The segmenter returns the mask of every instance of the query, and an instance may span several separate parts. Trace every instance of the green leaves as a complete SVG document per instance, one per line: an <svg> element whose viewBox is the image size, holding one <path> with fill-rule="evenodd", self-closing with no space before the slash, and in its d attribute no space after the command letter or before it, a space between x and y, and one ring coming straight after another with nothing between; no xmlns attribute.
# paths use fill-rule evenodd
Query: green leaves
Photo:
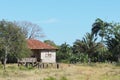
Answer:
<svg viewBox="0 0 120 80"><path fill-rule="evenodd" d="M68 62L68 61L72 52L70 45L66 44L68 43L64 43L60 45L58 50L57 53L57 61L62 61L67 60L64 62Z"/></svg>
<svg viewBox="0 0 120 80"><path fill-rule="evenodd" d="M107 46L109 50L112 54L112 58L113 57L112 59L115 61L119 61L120 57L120 34L119 33L115 33L113 37L112 37L107 40Z"/></svg>
<svg viewBox="0 0 120 80"><path fill-rule="evenodd" d="M118 23L109 23L105 22L98 18L98 19L95 20L95 23L93 23L91 31L92 31L92 35L95 35L95 37L98 33L101 38L101 41L104 45L104 42L107 47L109 52L107 52L112 54L111 57L108 58L113 61L118 61L120 58L120 24Z"/></svg>
<svg viewBox="0 0 120 80"><path fill-rule="evenodd" d="M97 18L93 24L92 27L91 31L93 36L94 34L95 36L99 35L101 38L101 42L103 42L103 40L107 33L108 28L110 25L110 23L105 22L99 18Z"/></svg>
<svg viewBox="0 0 120 80"><path fill-rule="evenodd" d="M7 21L3 20L1 21L0 22L0 52L2 50L6 51L5 47L6 48L7 46L7 50L8 54L14 54L14 57L15 55L18 59L18 57L22 57L22 55L29 54L27 52L29 51L27 47L27 45L25 37L23 33L22 32L21 28L18 28L20 27L16 25L12 22ZM4 51L3 54L5 54Z"/></svg>

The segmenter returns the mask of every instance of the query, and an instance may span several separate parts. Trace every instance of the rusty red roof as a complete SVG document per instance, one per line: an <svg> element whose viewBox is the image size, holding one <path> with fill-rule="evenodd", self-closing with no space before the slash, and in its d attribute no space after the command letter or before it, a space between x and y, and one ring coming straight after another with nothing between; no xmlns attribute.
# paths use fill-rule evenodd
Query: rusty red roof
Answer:
<svg viewBox="0 0 120 80"><path fill-rule="evenodd" d="M42 42L38 40L33 39L29 39L27 40L28 48L33 49L58 49L48 44Z"/></svg>

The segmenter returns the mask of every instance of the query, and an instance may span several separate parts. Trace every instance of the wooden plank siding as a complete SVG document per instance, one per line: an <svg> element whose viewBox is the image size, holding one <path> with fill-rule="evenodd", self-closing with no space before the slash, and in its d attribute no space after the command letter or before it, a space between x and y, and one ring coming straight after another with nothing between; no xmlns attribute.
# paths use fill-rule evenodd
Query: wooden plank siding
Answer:
<svg viewBox="0 0 120 80"><path fill-rule="evenodd" d="M37 59L35 58L23 58L20 60L19 58L18 63L24 63L31 62L29 63L36 62L37 62Z"/></svg>

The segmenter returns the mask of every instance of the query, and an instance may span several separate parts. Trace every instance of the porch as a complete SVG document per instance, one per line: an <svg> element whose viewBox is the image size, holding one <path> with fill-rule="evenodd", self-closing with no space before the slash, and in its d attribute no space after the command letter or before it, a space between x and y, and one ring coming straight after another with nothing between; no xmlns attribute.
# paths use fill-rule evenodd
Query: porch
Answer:
<svg viewBox="0 0 120 80"><path fill-rule="evenodd" d="M39 62L38 63L37 58L23 58L20 60L18 60L18 66L22 66L21 65L28 67L30 66L33 67L42 68L46 68L51 67L59 69L57 68L59 68L59 64L57 63L45 63Z"/></svg>

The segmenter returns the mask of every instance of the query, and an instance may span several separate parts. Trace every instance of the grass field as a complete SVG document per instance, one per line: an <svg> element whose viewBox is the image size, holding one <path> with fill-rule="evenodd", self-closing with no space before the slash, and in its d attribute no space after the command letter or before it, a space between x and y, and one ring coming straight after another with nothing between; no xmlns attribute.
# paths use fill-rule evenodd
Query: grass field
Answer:
<svg viewBox="0 0 120 80"><path fill-rule="evenodd" d="M1 64L0 67L0 80L120 80L120 66L112 65L114 64L102 63L96 63L92 64L89 64L91 65L85 64L74 64L76 65L70 64L60 64L60 68L58 69L54 68L40 69L34 68L32 69L28 68L30 69L23 67L18 67L17 64L7 64L7 71L5 72L3 71L2 66Z"/></svg>

